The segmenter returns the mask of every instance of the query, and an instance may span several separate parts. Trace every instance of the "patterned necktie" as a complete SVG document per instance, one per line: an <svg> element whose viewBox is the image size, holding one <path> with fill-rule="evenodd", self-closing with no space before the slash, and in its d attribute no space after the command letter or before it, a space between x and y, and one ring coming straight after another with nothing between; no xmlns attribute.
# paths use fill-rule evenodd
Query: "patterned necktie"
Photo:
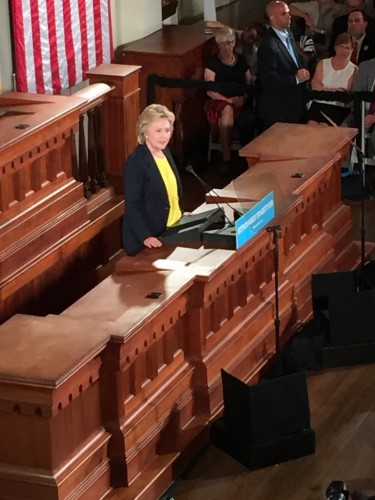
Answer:
<svg viewBox="0 0 375 500"><path fill-rule="evenodd" d="M358 52L358 43L356 42L354 42L354 45L352 53L350 60L352 63L357 64Z"/></svg>
<svg viewBox="0 0 375 500"><path fill-rule="evenodd" d="M370 105L368 113L371 114L375 114L375 101L374 101L370 103ZM375 80L374 83L371 90L372 90L373 93L375 90Z"/></svg>
<svg viewBox="0 0 375 500"><path fill-rule="evenodd" d="M297 58L293 48L289 34L287 34L286 39L287 48L289 53L296 65L297 67L298 65Z"/></svg>

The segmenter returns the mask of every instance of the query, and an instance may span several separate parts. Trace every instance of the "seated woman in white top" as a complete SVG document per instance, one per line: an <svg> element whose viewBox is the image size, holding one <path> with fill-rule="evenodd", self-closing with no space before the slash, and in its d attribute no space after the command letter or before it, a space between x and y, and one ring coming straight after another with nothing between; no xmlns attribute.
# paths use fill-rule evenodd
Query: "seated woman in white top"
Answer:
<svg viewBox="0 0 375 500"><path fill-rule="evenodd" d="M324 59L318 62L311 84L312 90L343 91L350 91L358 68L350 60L354 45L352 37L347 33L342 33L336 38L335 45L335 54L332 58ZM320 123L331 124L324 116L322 112L338 125L342 123L350 112L350 107L339 101L334 101L314 100L311 105L308 112L308 124L315 124Z"/></svg>

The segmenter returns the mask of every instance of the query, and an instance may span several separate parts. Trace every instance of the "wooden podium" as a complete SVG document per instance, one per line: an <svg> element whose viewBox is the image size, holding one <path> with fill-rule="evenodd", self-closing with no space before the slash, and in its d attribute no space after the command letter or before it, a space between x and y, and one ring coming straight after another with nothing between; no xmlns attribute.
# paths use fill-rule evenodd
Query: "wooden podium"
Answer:
<svg viewBox="0 0 375 500"><path fill-rule="evenodd" d="M95 329L94 322L75 323L58 316L37 317L22 315L16 315L1 327L0 348L2 355L0 359L0 416L1 420L0 435L0 491L3 498L47 499L68 498L95 500L101 498L110 491L110 475L107 448L110 436L102 427L100 410L99 389L100 354L109 338L110 333L104 329ZM90 334L82 336L83 331Z"/></svg>
<svg viewBox="0 0 375 500"><path fill-rule="evenodd" d="M259 161L283 160L312 158L340 153L341 157L340 161L347 156L350 148L350 142L357 133L357 129L341 127L317 127L304 125L284 123L276 123L240 150L239 155L247 159L249 167Z"/></svg>
<svg viewBox="0 0 375 500"><path fill-rule="evenodd" d="M71 492L91 490L79 472L90 462L90 477L95 477L101 491L108 487L107 452L112 487L121 487L121 499L159 498L207 440L209 424L222 412L223 402L220 370L224 368L245 382L257 381L275 353L273 251L271 234L263 230L238 250L179 247L171 245L152 250L146 249L135 257L125 257L118 264L115 272L56 317L39 318L16 316L0 327L3 360L0 364L0 413L4 433L18 423L13 414L20 414L22 432L31 440L35 429L38 436L43 436L48 423L53 428L51 438L46 440L45 452L56 459L54 472L48 471L52 481L65 459L78 473L72 476ZM312 315L311 273L355 268L360 262L359 249L353 239L350 213L340 200L340 166L355 130L342 129L330 154L323 156L277 159L279 147L276 142L274 153L267 145L268 158L260 160L225 190L225 197L238 198L240 204L258 198L272 189L275 195L276 216L273 222L281 225L279 275L280 346L284 344ZM50 467L49 463L24 457L25 451L17 433L6 433L5 461L0 468L0 481L7 485L9 498L15 498L18 485L25 477L37 492L38 474L29 476L26 467ZM72 426L61 454L56 431L61 423ZM7 471L16 466L18 475L12 484L8 480ZM44 356L49 361L45 367L31 362ZM17 348L24 361L20 364L16 358ZM91 454L86 455L88 442L92 443ZM27 330L29 335L24 346L23 341ZM44 498L56 498L48 492ZM27 423L24 412L31 415ZM210 209L205 204L199 210ZM296 171L304 176L295 177ZM293 135L293 125L288 132Z"/></svg>

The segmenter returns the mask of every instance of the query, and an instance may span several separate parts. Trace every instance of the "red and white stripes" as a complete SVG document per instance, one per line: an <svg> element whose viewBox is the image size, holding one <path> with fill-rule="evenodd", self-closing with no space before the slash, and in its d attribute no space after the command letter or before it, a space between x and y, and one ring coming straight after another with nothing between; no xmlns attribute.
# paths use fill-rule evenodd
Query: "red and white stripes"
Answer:
<svg viewBox="0 0 375 500"><path fill-rule="evenodd" d="M12 13L17 85L17 90L23 92L58 94L62 90L81 82L85 77L85 72L103 63L110 63L113 53L110 4L109 0L12 0L11 5Z"/></svg>

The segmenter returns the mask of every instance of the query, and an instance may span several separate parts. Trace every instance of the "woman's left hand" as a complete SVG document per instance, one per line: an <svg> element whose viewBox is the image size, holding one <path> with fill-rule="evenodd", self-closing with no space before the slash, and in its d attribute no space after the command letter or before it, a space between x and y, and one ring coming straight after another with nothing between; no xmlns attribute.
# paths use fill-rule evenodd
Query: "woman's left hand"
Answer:
<svg viewBox="0 0 375 500"><path fill-rule="evenodd" d="M157 238L152 236L147 238L146 238L143 243L147 248L157 248L162 246L162 242Z"/></svg>

